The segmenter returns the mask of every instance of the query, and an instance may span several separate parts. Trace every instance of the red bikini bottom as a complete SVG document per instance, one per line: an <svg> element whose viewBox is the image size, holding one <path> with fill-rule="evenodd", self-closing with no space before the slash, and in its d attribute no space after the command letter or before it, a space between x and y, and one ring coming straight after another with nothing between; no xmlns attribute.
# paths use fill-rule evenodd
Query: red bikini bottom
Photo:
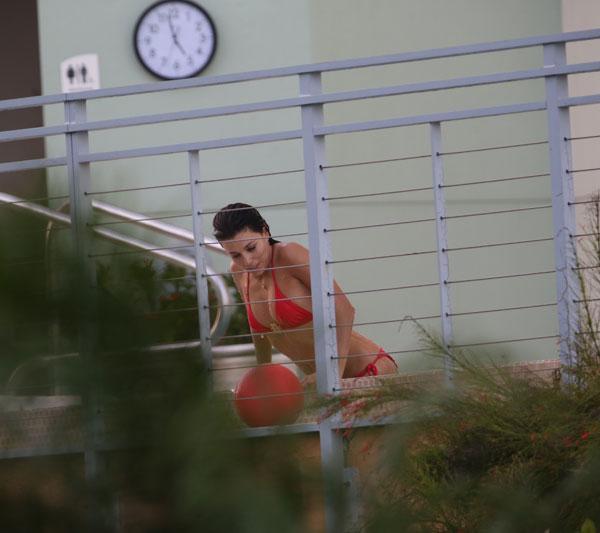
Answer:
<svg viewBox="0 0 600 533"><path fill-rule="evenodd" d="M362 371L354 377L375 376L379 374L378 369L376 365L380 359L388 359L392 361L397 369L397 365L394 359L381 348L379 352L373 361L366 366Z"/></svg>

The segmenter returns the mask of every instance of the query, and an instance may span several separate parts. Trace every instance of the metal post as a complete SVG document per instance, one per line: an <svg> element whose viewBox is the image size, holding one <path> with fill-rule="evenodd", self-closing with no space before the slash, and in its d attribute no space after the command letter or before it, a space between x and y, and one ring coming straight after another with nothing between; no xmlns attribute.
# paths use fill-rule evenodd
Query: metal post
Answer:
<svg viewBox="0 0 600 533"><path fill-rule="evenodd" d="M86 194L90 189L90 164L80 162L80 156L89 152L88 132L66 133L66 149L70 202L71 228L77 265L76 276L80 315L79 334L79 351L86 378L82 398L82 406L85 431L85 450L84 454L85 476L90 493L87 518L89 531L104 530L109 524L111 513L101 502L101 481L104 475L106 465L98 450L103 430L102 410L99 398L99 391L94 379L96 333L93 321L94 293L92 288L95 284L95 264L89 259L90 249L90 234L89 226L92 222L92 213L91 198ZM80 124L86 121L86 100L70 100L65 103L65 119L67 124Z"/></svg>
<svg viewBox="0 0 600 533"><path fill-rule="evenodd" d="M311 286L315 353L317 376L317 389L320 394L331 394L335 392L339 377L339 368L335 358L337 351L337 341L335 325L335 307L334 298L329 295L333 292L333 277L330 264L331 256L330 242L327 233L329 225L329 214L328 205L324 198L328 197L326 176L323 169L325 161L325 137L314 135L314 128L323 125L323 112L322 105L302 106L301 114L308 230L309 238ZM339 497L342 491L343 479L344 455L342 437L332 426L331 421L321 422L319 432L323 470L327 480L326 495L326 527L328 532L338 532L344 529ZM321 73L300 74L300 92L302 96L321 94Z"/></svg>
<svg viewBox="0 0 600 533"><path fill-rule="evenodd" d="M442 139L441 126L439 122L430 123L430 132L432 156L433 184L434 199L436 218L437 252L438 268L440 284L440 301L442 336L442 341L445 349L450 349L453 337L451 318L451 307L448 280L449 280L449 263L447 237L447 227L445 207L445 198L443 186L444 182L444 173L442 155ZM447 355L444 360L445 366L445 378L447 386L453 383L453 363Z"/></svg>
<svg viewBox="0 0 600 533"><path fill-rule="evenodd" d="M550 169L552 189L552 208L554 228L554 246L559 327L559 356L562 364L571 366L576 362L576 336L579 327L577 302L579 295L578 280L574 270L576 263L575 256L576 250L572 236L575 232L575 212L572 204L574 195L572 176L569 172L571 159L569 142L565 140L570 137L569 108L558 108L558 99L568 97L567 76L549 76L545 79L547 110ZM544 67L566 65L565 43L557 43L544 45Z"/></svg>
<svg viewBox="0 0 600 533"><path fill-rule="evenodd" d="M196 266L196 276L199 328L202 356L205 369L211 377L212 363L212 351L209 297L207 271L207 250L204 244L204 232L202 216L202 200L200 174L199 151L188 151L189 161L189 175L191 190L194 243Z"/></svg>

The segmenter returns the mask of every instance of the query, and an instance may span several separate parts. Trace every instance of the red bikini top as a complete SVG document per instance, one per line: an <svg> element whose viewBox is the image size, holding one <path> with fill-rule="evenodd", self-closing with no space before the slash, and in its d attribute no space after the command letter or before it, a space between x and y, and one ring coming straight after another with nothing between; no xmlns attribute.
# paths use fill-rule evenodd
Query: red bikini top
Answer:
<svg viewBox="0 0 600 533"><path fill-rule="evenodd" d="M280 290L276 280L275 271L271 270L275 291L275 316L278 324L283 329L287 329L299 327L312 321L313 316L311 312L303 308L287 298L285 294ZM249 299L249 273L247 273L246 296L246 306L248 321L252 332L263 333L272 332L271 328L265 326L259 322L254 315ZM271 258L271 269L273 266L273 255Z"/></svg>

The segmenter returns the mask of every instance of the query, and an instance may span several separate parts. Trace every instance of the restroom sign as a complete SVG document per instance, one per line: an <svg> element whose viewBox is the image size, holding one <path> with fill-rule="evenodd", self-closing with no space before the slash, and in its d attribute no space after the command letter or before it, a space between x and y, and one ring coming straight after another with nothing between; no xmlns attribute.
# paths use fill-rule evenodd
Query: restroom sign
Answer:
<svg viewBox="0 0 600 533"><path fill-rule="evenodd" d="M60 72L62 92L67 93L89 90L100 89L99 64L97 54L84 54L65 59L60 66Z"/></svg>

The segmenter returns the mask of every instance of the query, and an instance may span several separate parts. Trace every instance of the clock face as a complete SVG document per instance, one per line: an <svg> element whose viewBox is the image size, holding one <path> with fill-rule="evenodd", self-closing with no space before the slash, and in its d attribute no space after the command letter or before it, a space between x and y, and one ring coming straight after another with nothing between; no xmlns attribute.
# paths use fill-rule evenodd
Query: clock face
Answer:
<svg viewBox="0 0 600 533"><path fill-rule="evenodd" d="M134 35L135 50L144 67L156 76L165 79L177 79L195 76L205 68L211 60L216 48L216 34L213 22L209 16L200 6L185 0L176 0L172 1L161 1L149 7L141 16L137 23Z"/></svg>

